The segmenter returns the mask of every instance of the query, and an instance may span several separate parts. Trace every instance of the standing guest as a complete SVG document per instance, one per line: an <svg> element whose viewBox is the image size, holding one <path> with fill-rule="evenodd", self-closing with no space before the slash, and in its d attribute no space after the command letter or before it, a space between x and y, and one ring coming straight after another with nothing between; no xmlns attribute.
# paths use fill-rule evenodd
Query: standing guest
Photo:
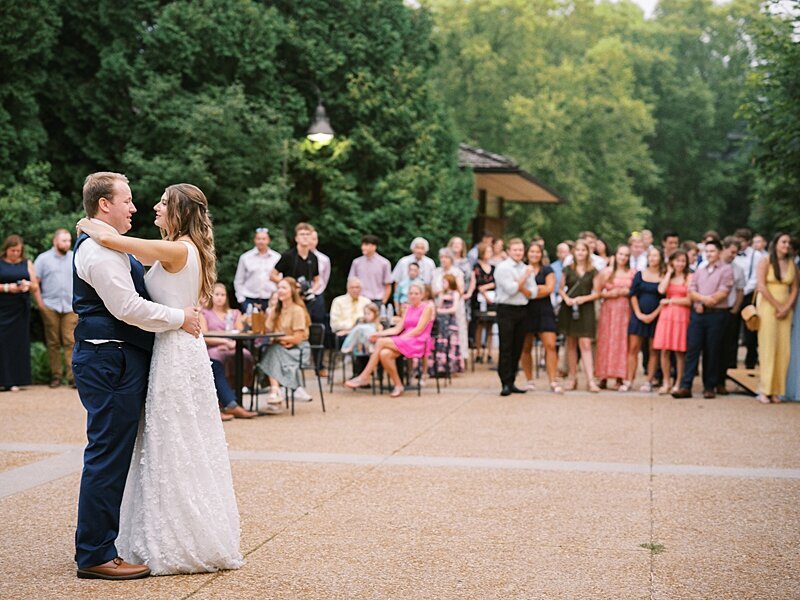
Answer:
<svg viewBox="0 0 800 600"><path fill-rule="evenodd" d="M737 358L739 343L739 335L742 323L740 316L747 276L745 272L735 260L740 249L739 238L732 236L728 236L722 240L721 262L731 265L734 275L734 284L729 295L728 301L730 310L724 326L720 352L720 370L718 378L719 382L716 389L717 394L724 395L728 394L725 383L728 369L737 367Z"/></svg>
<svg viewBox="0 0 800 600"><path fill-rule="evenodd" d="M461 342L458 314L463 313L462 298L457 288L456 276L448 274L443 277L443 290L436 298L436 317L438 333L434 341L434 348L433 365L431 365L431 376L446 373L462 373L464 369L464 349Z"/></svg>
<svg viewBox="0 0 800 600"><path fill-rule="evenodd" d="M363 315L365 306L373 303L369 298L362 294L362 282L356 277L349 277L347 281L347 293L334 299L331 306L330 317L330 326L332 331L338 336L342 336L349 333Z"/></svg>
<svg viewBox="0 0 800 600"><path fill-rule="evenodd" d="M400 315L404 313L405 306L408 302L408 295L411 285L418 283L426 287L425 281L420 276L420 268L419 264L415 262L408 263L408 270L407 277L397 284L394 295L395 309L396 314Z"/></svg>
<svg viewBox="0 0 800 600"><path fill-rule="evenodd" d="M661 369L664 376L663 384L659 390L659 394L666 394L670 392L677 392L684 372L685 360L685 353L687 349L687 335L690 319L690 308L691 302L688 296L689 285L691 274L688 268L689 260L685 251L677 250L671 255L666 272L659 285L659 294L667 296L661 300L662 311L657 322L652 349L660 351ZM669 386L670 362L670 353L675 353L676 375L674 386L671 390Z"/></svg>
<svg viewBox="0 0 800 600"><path fill-rule="evenodd" d="M468 350L468 326L466 318L466 313L463 304L463 298L465 290L465 279L462 270L455 265L453 252L448 248L442 248L439 252L440 267L435 269L431 283L431 290L435 299L444 292L444 277L447 275L452 275L456 281L456 290L458 293L458 307L455 312L455 316L459 329L460 346L462 350L462 358Z"/></svg>
<svg viewBox="0 0 800 600"><path fill-rule="evenodd" d="M315 298L313 303L309 310L312 322L325 324L325 308L324 293L327 288L331 274L331 260L327 255L318 250L319 239L317 230L313 228L309 237L309 247L311 251L316 257L318 262L319 278L318 283L312 288Z"/></svg>
<svg viewBox="0 0 800 600"><path fill-rule="evenodd" d="M267 404L281 404L280 386L294 390L294 399L301 401L309 401L311 397L301 384L300 359L308 356L308 342L311 320L300 294L299 286L293 277L285 277L277 284L276 295L277 300L268 312L266 327L267 331L285 334L267 347L260 361L261 370L267 375L270 385L270 390L267 400Z"/></svg>
<svg viewBox="0 0 800 600"><path fill-rule="evenodd" d="M667 230L662 236L663 263L665 263L669 258L680 246L680 236L675 230Z"/></svg>
<svg viewBox="0 0 800 600"><path fill-rule="evenodd" d="M297 286L298 292L306 307L310 311L316 300L315 290L321 286L318 257L311 249L311 239L314 229L309 223L301 222L295 226L295 238L296 246L283 254L271 273L271 280L277 284L282 278L289 277L293 278Z"/></svg>
<svg viewBox="0 0 800 600"><path fill-rule="evenodd" d="M704 263L707 259L706 254L706 244L710 242L715 240L721 243L721 238L718 232L714 230L708 230L702 237L702 248L699 249L698 263L698 267Z"/></svg>
<svg viewBox="0 0 800 600"><path fill-rule="evenodd" d="M454 265L459 269L460 269L464 277L464 281L468 282L472 270L472 266L467 256L466 244L462 238L455 236L448 241L447 247L452 252Z"/></svg>
<svg viewBox="0 0 800 600"><path fill-rule="evenodd" d="M628 243L631 252L630 263L631 269L635 272L643 271L647 266L647 254L645 245L641 236L638 232L634 232L629 239Z"/></svg>
<svg viewBox="0 0 800 600"><path fill-rule="evenodd" d="M236 299L240 306L242 311L246 313L250 305L257 306L263 313L267 310L269 299L274 292L276 287L270 276L281 255L269 247L270 241L269 230L264 227L260 227L255 230L254 241L254 247L240 256L234 280L234 287Z"/></svg>
<svg viewBox="0 0 800 600"><path fill-rule="evenodd" d="M583 231L579 234L579 238L584 240L587 244L590 250L590 257L593 265L599 274L608 264L608 257L602 257L597 254L598 238L597 234L591 231Z"/></svg>
<svg viewBox="0 0 800 600"><path fill-rule="evenodd" d="M391 297L392 285L391 264L386 258L377 253L377 247L380 239L376 236L367 234L362 237L361 246L362 256L352 260L348 278L357 277L361 282L363 295L379 305L385 305Z"/></svg>
<svg viewBox="0 0 800 600"><path fill-rule="evenodd" d="M542 244L534 242L529 246L527 253L528 264L537 285L537 293L530 298L527 307L526 333L522 351L522 366L527 381L526 389L530 391L535 390L533 375L533 360L532 353L534 336L538 336L541 341L545 351L545 363L549 381L550 389L557 394L563 394L563 389L559 384L557 378L558 359L556 344L556 322L551 297L555 287L555 274L549 265Z"/></svg>
<svg viewBox="0 0 800 600"><path fill-rule="evenodd" d="M648 229L644 229L640 232L645 250L649 250L653 246L654 238L652 231Z"/></svg>
<svg viewBox="0 0 800 600"><path fill-rule="evenodd" d="M720 346L726 314L729 310L728 297L733 284L733 271L731 266L720 262L721 241L710 236L706 240L705 252L707 260L699 267L689 283L689 297L692 303L692 310L687 337L686 367L678 389L671 394L676 398L689 398L692 394L692 382L697 372L701 352L703 359L702 379L705 398L716 398L715 389L718 383Z"/></svg>
<svg viewBox="0 0 800 600"><path fill-rule="evenodd" d="M223 283L218 282L213 285L211 297L201 311L200 322L202 331L205 335L210 331L243 331L242 313L236 309L232 309L229 304L227 289ZM204 335L204 340L206 344L210 358L222 364L228 382L233 385L235 381L235 372L236 368L235 353L236 343L234 339L209 337ZM249 350L243 348L243 358L244 386L252 387L254 360Z"/></svg>
<svg viewBox="0 0 800 600"><path fill-rule="evenodd" d="M752 246L753 250L762 254L762 256L767 254L767 243L766 238L762 235L757 233L753 235L752 242Z"/></svg>
<svg viewBox="0 0 800 600"><path fill-rule="evenodd" d="M475 317L480 313L488 311L494 306L496 297L494 275L495 267L491 264L492 254L492 244L481 242L478 246L478 257L470 281L470 287L467 293L471 306L473 318L470 322L470 336L474 341L476 353L475 363L483 363L483 330L486 329L487 342L486 346L489 350L488 362L491 362L492 329L491 322L487 325L481 318Z"/></svg>
<svg viewBox="0 0 800 600"><path fill-rule="evenodd" d="M598 237L595 244L595 251L596 255L603 259L606 264L608 264L610 260L610 250L607 244L604 239Z"/></svg>
<svg viewBox="0 0 800 600"><path fill-rule="evenodd" d="M699 265L700 255L698 244L690 240L682 242L680 249L686 253L688 262L688 267L690 272L693 273Z"/></svg>
<svg viewBox="0 0 800 600"><path fill-rule="evenodd" d="M38 289L35 267L31 261L25 258L23 240L20 236L12 234L6 238L1 248L0 261L0 388L7 391L18 392L20 387L31 384L31 370L29 328L30 314L30 292Z"/></svg>
<svg viewBox="0 0 800 600"><path fill-rule="evenodd" d="M627 332L631 314L629 295L635 272L630 267L630 248L625 245L620 245L611 259L610 265L601 272L599 278L601 305L597 331L597 356L594 377L600 380L599 384L601 388L606 387L607 379L617 379L619 391L628 391L630 384L626 377L626 358L628 351L628 337Z"/></svg>
<svg viewBox="0 0 800 600"><path fill-rule="evenodd" d="M567 240L557 244L556 251L557 260L550 265L555 275L555 288L551 298L551 302L554 308L558 308L561 299L559 293L563 271L565 266L564 262L567 257L571 257L571 253L574 242Z"/></svg>
<svg viewBox="0 0 800 600"><path fill-rule="evenodd" d="M68 384L74 388L74 382L71 363L74 343L74 330L77 324L77 316L72 309L72 240L70 232L62 228L56 230L52 239L52 248L39 255L33 263L39 278L39 290L35 290L34 294L42 319L50 366L51 377L50 388L61 386L64 373L63 363L66 363L66 375ZM64 360L62 363L62 348L64 353Z"/></svg>
<svg viewBox="0 0 800 600"><path fill-rule="evenodd" d="M790 363L786 380L786 390L785 399L793 401L800 401L800 292L795 303L792 325L792 331L790 357ZM792 242L795 258L796 274L800 274L800 238L794 238Z"/></svg>
<svg viewBox="0 0 800 600"><path fill-rule="evenodd" d="M758 334L760 361L760 380L758 400L763 403L780 402L779 397L785 394L786 377L790 361L791 343L791 330L793 311L798 292L798 277L792 253L790 236L785 233L779 233L770 241L768 259L760 262L758 268L758 294L757 304L760 323Z"/></svg>
<svg viewBox="0 0 800 600"><path fill-rule="evenodd" d="M480 255L479 248L480 244L488 244L491 248L494 238L492 233L488 231L484 231L479 242L478 242L471 248L467 254L467 258L468 258L473 268L476 265L479 259Z"/></svg>
<svg viewBox="0 0 800 600"><path fill-rule="evenodd" d="M600 297L600 281L599 274L592 264L590 250L586 241L582 239L576 242L572 254L573 263L565 268L560 293L562 302L558 315L559 330L565 335L567 343L568 375L569 379L564 386L566 390L575 390L577 386L577 374L578 348L580 348L582 365L588 381L589 390L594 393L599 392L600 388L594 378L594 369L592 353L592 343L596 334L596 317L594 302Z"/></svg>
<svg viewBox="0 0 800 600"><path fill-rule="evenodd" d="M395 386L389 396L396 397L402 395L404 388L398 372L396 360L401 355L407 358L416 358L421 360L429 355L432 345L431 334L435 313L433 302L425 299L425 284L415 283L410 286L408 293L409 304L402 322L390 328L372 334L369 339L371 343L376 343L375 349L363 371L356 377L345 382L346 387L357 389L368 383L368 379L380 361Z"/></svg>
<svg viewBox="0 0 800 600"><path fill-rule="evenodd" d="M638 356L644 344L648 351L647 371L648 379L641 387L640 392L651 392L656 375L658 356L653 347L654 337L658 319L662 309L660 302L661 298L659 287L664 271L661 252L654 248L647 252L648 264L646 269L637 273L634 277L630 293L631 299L632 313L627 331L628 337L627 376L623 386L629 389L633 384L638 364Z"/></svg>
<svg viewBox="0 0 800 600"><path fill-rule="evenodd" d="M505 241L501 238L495 238L492 244L492 255L491 264L495 267L502 262L508 257L505 247Z"/></svg>
<svg viewBox="0 0 800 600"><path fill-rule="evenodd" d="M757 285L757 274L759 261L767 255L767 251L754 249L751 244L753 239L752 231L748 228L739 228L734 235L738 238L741 247L733 263L737 265L745 272L746 280L742 302L742 306L752 304ZM758 362L758 342L757 333L748 329L741 323L741 330L743 343L746 348L745 365L746 369L755 369Z"/></svg>
<svg viewBox="0 0 800 600"><path fill-rule="evenodd" d="M392 279L396 285L408 278L408 265L413 262L418 264L420 270L419 277L428 285L432 281L434 269L437 267L434 262L430 257L426 256L430 248L428 241L424 238L418 237L413 239L410 246L411 254L403 257L397 262L392 273Z"/></svg>
<svg viewBox="0 0 800 600"><path fill-rule="evenodd" d="M508 258L496 266L494 275L496 284L497 318L499 337L499 355L498 374L502 383L501 396L507 396L512 393L525 393L524 389L516 388L515 381L525 336L525 325L527 318L527 308L528 300L537 295L538 287L535 282L532 268L523 263L525 251L523 240L515 238L508 243Z"/></svg>

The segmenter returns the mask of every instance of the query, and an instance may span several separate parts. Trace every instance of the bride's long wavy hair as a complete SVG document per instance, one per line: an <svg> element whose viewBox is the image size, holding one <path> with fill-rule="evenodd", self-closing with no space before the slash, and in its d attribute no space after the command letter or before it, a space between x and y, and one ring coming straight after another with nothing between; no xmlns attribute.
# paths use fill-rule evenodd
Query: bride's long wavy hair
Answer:
<svg viewBox="0 0 800 600"><path fill-rule="evenodd" d="M184 236L189 237L198 250L200 259L201 274L200 291L200 302L204 303L212 295L214 283L216 282L216 258L212 225L208 210L208 202L203 192L196 186L185 183L168 186L165 191L166 197L166 229L161 229L162 238L167 240L174 241Z"/></svg>

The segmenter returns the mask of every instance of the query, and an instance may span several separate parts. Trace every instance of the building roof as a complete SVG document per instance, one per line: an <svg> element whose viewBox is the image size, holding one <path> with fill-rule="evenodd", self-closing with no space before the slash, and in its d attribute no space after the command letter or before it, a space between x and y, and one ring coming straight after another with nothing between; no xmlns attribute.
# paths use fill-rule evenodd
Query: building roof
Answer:
<svg viewBox="0 0 800 600"><path fill-rule="evenodd" d="M494 153L464 144L459 144L458 158L460 168L471 168L475 174L475 180L476 188L485 190L491 196L502 197L505 201L516 202L545 203L560 203L567 200L552 188L537 179L531 174L523 169L510 157Z"/></svg>

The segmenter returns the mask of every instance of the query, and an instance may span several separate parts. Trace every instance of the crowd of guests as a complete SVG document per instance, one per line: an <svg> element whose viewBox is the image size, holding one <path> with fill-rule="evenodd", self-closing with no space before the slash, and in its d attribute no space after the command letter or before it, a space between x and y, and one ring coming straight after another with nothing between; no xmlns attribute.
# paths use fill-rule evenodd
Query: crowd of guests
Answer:
<svg viewBox="0 0 800 600"><path fill-rule="evenodd" d="M404 393L398 358L420 360L422 377L460 374L469 360L480 363L493 361L493 330L499 335L498 370L502 395L534 391L534 348L542 347L549 390L558 394L577 389L580 378L592 393L603 389L651 391L680 398L692 396L692 383L700 370L704 397L726 394L726 370L737 366L740 343L746 348L745 368L760 366L759 401L800 400L800 310L796 310L798 291L797 247L788 234L776 234L770 242L744 228L725 238L709 230L699 243L681 240L677 232L667 231L657 246L650 231L634 232L625 243L613 249L589 230L556 245L556 258L551 262L542 239L506 241L487 233L470 249L461 237L454 237L432 257L428 241L420 237L411 241L409 253L394 264L378 253L379 238L364 234L359 255L349 267L346 294L324 302L331 274L331 259L319 250L319 233L307 222L295 225L294 247L281 254L272 249L269 229L256 228L252 248L240 256L230 297L227 285L218 281L201 317L224 420L255 416L235 402L234 385L235 344L230 339L212 336L214 331L246 329L261 318L267 331L284 334L273 342L244 355L245 387L257 385L256 376L267 385L267 407L280 412L282 389L293 390L296 401L312 400L301 384L300 362L311 361L321 376L325 376L324 361L308 349L312 323L325 328L328 347L351 357L355 375L344 384L354 389L365 385L379 366L390 376L393 397ZM42 319L52 375L50 387L73 383L70 362L76 316L72 310L72 237L66 229L57 230L51 248L32 261L25 256L23 239L12 234L3 242L0 265L0 388L15 391L31 383L29 323L32 295ZM739 313L748 304L756 305L760 322L757 334L744 327ZM521 369L526 382L515 385Z"/></svg>

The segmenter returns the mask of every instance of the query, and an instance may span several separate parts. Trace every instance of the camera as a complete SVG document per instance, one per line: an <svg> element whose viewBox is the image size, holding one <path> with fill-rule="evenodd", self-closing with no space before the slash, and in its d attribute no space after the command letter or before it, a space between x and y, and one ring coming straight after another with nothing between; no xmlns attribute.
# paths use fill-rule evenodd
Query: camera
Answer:
<svg viewBox="0 0 800 600"><path fill-rule="evenodd" d="M300 276L297 280L300 295L307 305L313 302L316 296L311 290L311 283L304 276Z"/></svg>

